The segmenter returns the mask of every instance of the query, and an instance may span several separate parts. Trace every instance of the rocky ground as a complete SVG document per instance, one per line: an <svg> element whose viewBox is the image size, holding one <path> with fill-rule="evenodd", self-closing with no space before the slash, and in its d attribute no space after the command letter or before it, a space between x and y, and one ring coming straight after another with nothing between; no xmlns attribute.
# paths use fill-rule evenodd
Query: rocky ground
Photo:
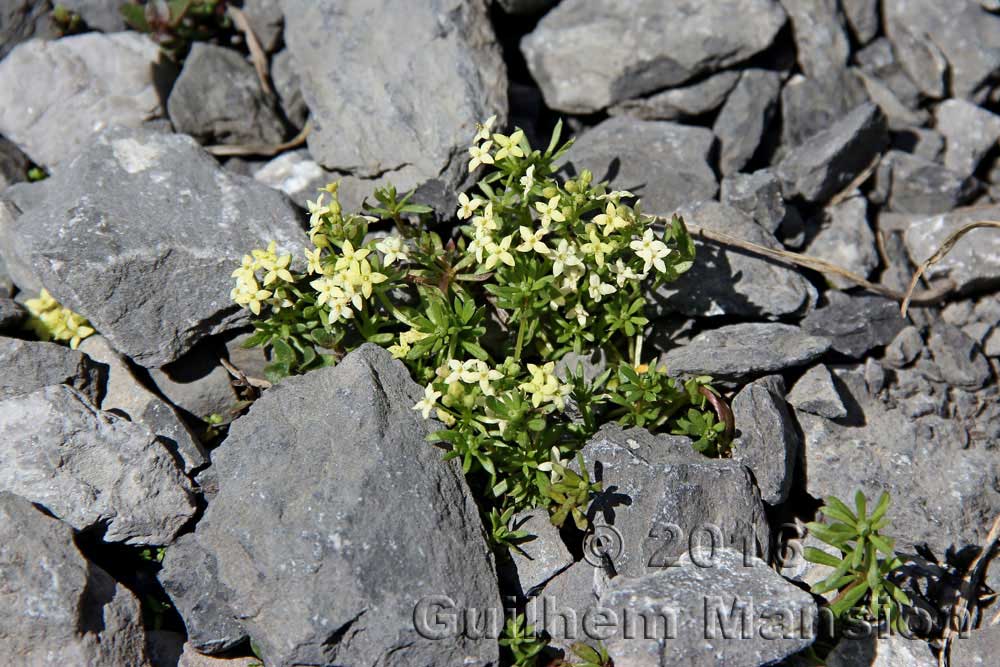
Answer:
<svg viewBox="0 0 1000 667"><path fill-rule="evenodd" d="M583 449L585 465L604 482L593 524L621 540L611 569L533 512L520 518L537 538L511 557L492 553L462 471L425 442L429 426L410 408L423 392L385 350L366 345L335 366L281 382L259 396L225 368L262 378L265 353L241 348L249 320L229 299L230 273L247 249L275 240L283 250L303 247L305 201L334 178L349 209L389 180L450 216L456 193L471 184L465 153L476 122L496 113L499 126L520 126L537 146L562 117L578 139L565 161L642 196L643 208L754 243L822 258L899 293L951 232L968 222L1000 219L1000 3L987 0L445 0L244 0L241 8L266 58L267 87L259 79L242 32L231 27L194 46L176 63L149 36L127 29L114 0L61 0L77 22L57 22L47 1L0 0L0 608L0 661L13 665L249 665L263 655L267 665L499 665L497 634L447 625L467 611L518 605L564 649L595 607L639 614L667 606L681 611L673 640L601 635L617 666L806 664L814 637L816 567L800 559L801 529L824 497L892 493L892 533L909 561L904 588L931 623L916 640L893 636L827 641L829 666L936 665L948 614L963 594L977 610L975 627L951 645L951 665L995 665L1000 629L991 623L1000 571L987 554L966 578L1000 510L1000 229L976 229L926 272L924 286L948 293L901 316L897 301L859 289L854 283L699 239L696 267L656 293L647 340L672 373L714 376L735 413L737 436L732 459L706 460L681 438L607 426ZM22 328L25 301L44 289L97 329L76 348L36 340ZM707 600L726 610L751 600L749 633L717 632ZM689 543L704 530L715 530L726 545L707 568ZM756 625L778 614L794 616L797 631L771 636ZM309 124L306 144L267 153ZM550 624L541 603L567 611L565 621ZM665 537L654 528L670 524L681 534Z"/></svg>

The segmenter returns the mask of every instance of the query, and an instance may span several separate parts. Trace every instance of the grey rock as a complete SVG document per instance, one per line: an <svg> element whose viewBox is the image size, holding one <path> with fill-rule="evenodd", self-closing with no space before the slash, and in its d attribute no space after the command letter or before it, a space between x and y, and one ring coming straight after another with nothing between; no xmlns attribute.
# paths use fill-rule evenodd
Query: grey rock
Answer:
<svg viewBox="0 0 1000 667"><path fill-rule="evenodd" d="M869 391L873 395L877 395L886 386L886 373L884 368L880 362L876 359L868 357L865 361L864 378Z"/></svg>
<svg viewBox="0 0 1000 667"><path fill-rule="evenodd" d="M748 69L743 71L737 84L722 107L713 126L713 131L720 141L720 171L725 175L741 171L754 155L772 119L776 109L781 87L781 73L759 69Z"/></svg>
<svg viewBox="0 0 1000 667"><path fill-rule="evenodd" d="M148 665L139 600L102 569L85 558L74 544L74 534L70 527L42 512L25 499L7 492L0 492L0 566L5 613L0 618L0 648L10 665Z"/></svg>
<svg viewBox="0 0 1000 667"><path fill-rule="evenodd" d="M698 334L688 345L670 350L661 358L672 375L709 375L719 380L734 382L808 364L823 355L830 347L830 341L826 338L810 335L798 327L781 323L742 323L721 327Z"/></svg>
<svg viewBox="0 0 1000 667"><path fill-rule="evenodd" d="M242 9L254 33L264 50L269 53L274 51L278 45L281 37L284 20L283 8L281 0L243 0Z"/></svg>
<svg viewBox="0 0 1000 667"><path fill-rule="evenodd" d="M248 638L246 631L229 605L229 597L233 594L218 579L218 565L215 555L201 547L191 533L179 538L165 553L162 569L157 576L184 621L188 640L197 651L207 654L214 654L232 650Z"/></svg>
<svg viewBox="0 0 1000 667"><path fill-rule="evenodd" d="M658 307L692 316L734 315L775 317L804 311L811 300L812 287L801 274L782 265L736 250L696 241L698 260L693 267L676 281L658 288L655 295ZM707 229L720 232L771 248L781 248L776 239L745 213L717 202L708 201L679 211L685 219Z"/></svg>
<svg viewBox="0 0 1000 667"><path fill-rule="evenodd" d="M13 283L8 274L6 266L2 253L0 253L0 298L9 298L14 295L15 288ZM2 220L7 206L1 198L0 201L0 220Z"/></svg>
<svg viewBox="0 0 1000 667"><path fill-rule="evenodd" d="M924 347L924 342L919 330L913 326L905 326L885 349L884 363L892 368L901 368L910 364L919 356Z"/></svg>
<svg viewBox="0 0 1000 667"><path fill-rule="evenodd" d="M598 601L598 593L606 582L602 571L584 560L575 563L548 582L542 592L528 599L525 605L526 623L535 626L537 631L544 631L549 634L551 646L567 652L573 643L580 641L586 642L591 640L588 630L592 625L585 625L589 610Z"/></svg>
<svg viewBox="0 0 1000 667"><path fill-rule="evenodd" d="M826 295L828 304L808 314L802 323L803 330L813 335L826 337L834 350L848 357L859 359L872 349L890 343L906 325L906 321L901 317L898 304L894 301L880 296L850 296L841 292L828 291Z"/></svg>
<svg viewBox="0 0 1000 667"><path fill-rule="evenodd" d="M127 26L120 11L122 4L121 0L59 0L58 4L79 15L89 27L106 33L112 33L126 30Z"/></svg>
<svg viewBox="0 0 1000 667"><path fill-rule="evenodd" d="M516 514L513 523L514 529L528 533L533 539L521 543L510 551L521 590L525 595L529 595L543 587L548 581L573 564L573 558L563 542L558 529L551 523L548 511L542 507Z"/></svg>
<svg viewBox="0 0 1000 667"><path fill-rule="evenodd" d="M41 184L42 201L13 220L0 206L0 247L15 282L25 289L36 290L44 285L61 304L85 316L114 348L143 366L161 366L179 357L205 335L222 333L245 325L248 315L231 302L228 276L248 250L276 240L279 252L297 252L307 242L293 206L280 194L253 180L228 174L188 136L117 128L100 133L82 154Z"/></svg>
<svg viewBox="0 0 1000 667"><path fill-rule="evenodd" d="M286 194L298 205L305 208L308 201L315 201L319 195L318 190L334 180L344 180L343 176L326 170L310 157L307 150L301 149L280 154L254 173L254 179ZM348 206L345 210L354 210ZM342 205L346 204L342 197Z"/></svg>
<svg viewBox="0 0 1000 667"><path fill-rule="evenodd" d="M999 471L995 454L984 449L965 449L965 437L953 423L936 415L912 417L899 408L887 405L869 394L862 367L835 369L845 403L851 412L847 418L835 421L797 410L796 415L804 437L807 491L815 498L834 496L847 499L860 489L872 500L885 491L892 495L891 525L885 532L897 538L897 549L906 554L915 544L927 543L935 553L944 553L950 546L959 549L970 544L981 544L990 521L1000 509L1000 496L993 483Z"/></svg>
<svg viewBox="0 0 1000 667"><path fill-rule="evenodd" d="M300 78L291 51L286 48L280 51L272 58L270 72L273 85L281 103L285 116L293 126L300 128L304 126L309 114L309 110L302 95Z"/></svg>
<svg viewBox="0 0 1000 667"><path fill-rule="evenodd" d="M912 111L916 111L924 98L924 94L919 87L915 84L897 58L892 43L884 37L880 37L864 48L856 52L854 58L860 67L860 71L884 84L900 102Z"/></svg>
<svg viewBox="0 0 1000 667"><path fill-rule="evenodd" d="M208 463L208 456L197 437L168 403L142 385L133 374L126 360L115 351L103 336L95 335L84 340L78 348L91 359L107 367L107 378L103 398L97 405L103 410L123 416L129 420L146 425L181 460L184 471L189 472Z"/></svg>
<svg viewBox="0 0 1000 667"><path fill-rule="evenodd" d="M253 66L234 50L201 42L195 42L185 60L180 74L171 91L167 105L169 116L176 130L197 137L202 143L279 144L284 137L282 124L261 88Z"/></svg>
<svg viewBox="0 0 1000 667"><path fill-rule="evenodd" d="M908 639L899 634L891 633L884 637L868 637L856 639L842 638L826 658L827 667L935 667L938 663L927 641L919 638ZM957 662L954 664L971 667L973 663Z"/></svg>
<svg viewBox="0 0 1000 667"><path fill-rule="evenodd" d="M667 5L653 0L613 1L567 0L545 15L534 30L522 40L521 47L532 75L541 88L549 107L572 114L597 111L620 101L684 83L698 76L729 67L767 48L785 22L785 14L778 3L770 0L723 0L707 3L685 0Z"/></svg>
<svg viewBox="0 0 1000 667"><path fill-rule="evenodd" d="M992 376L991 369L978 344L960 329L950 324L940 323L931 328L927 344L944 381L950 385L973 390L982 387Z"/></svg>
<svg viewBox="0 0 1000 667"><path fill-rule="evenodd" d="M724 204L740 210L749 215L768 232L775 233L787 214L779 181L771 170L765 169L749 174L733 174L722 179L720 201Z"/></svg>
<svg viewBox="0 0 1000 667"><path fill-rule="evenodd" d="M988 357L995 358L1000 357L1000 327L997 327L990 333L984 342L983 347L983 351Z"/></svg>
<svg viewBox="0 0 1000 667"><path fill-rule="evenodd" d="M271 363L270 350L260 346L249 348L242 346L252 334L246 333L226 342L226 356L229 362L248 377L261 379L265 378L265 367Z"/></svg>
<svg viewBox="0 0 1000 667"><path fill-rule="evenodd" d="M846 417L848 413L838 392L829 369L824 364L819 364L809 369L795 384L787 397L788 403L792 405L799 410L831 419L838 419Z"/></svg>
<svg viewBox="0 0 1000 667"><path fill-rule="evenodd" d="M955 664L970 667L986 667L994 662L1000 650L1000 629L988 623L983 623L980 628L973 630L967 635L962 634L956 635L951 645L951 659Z"/></svg>
<svg viewBox="0 0 1000 667"><path fill-rule="evenodd" d="M160 393L174 405L195 417L203 419L212 414L219 414L226 423L232 419L237 400L232 386L231 377L219 360L223 352L210 345L200 345L172 363L160 368L150 370L150 378Z"/></svg>
<svg viewBox="0 0 1000 667"><path fill-rule="evenodd" d="M808 245L809 254L842 267L866 278L877 268L879 261L875 238L867 219L867 199L858 191L854 191L851 195L839 202L824 209L821 216L821 227ZM831 275L826 277L836 288L845 289L856 285L839 276Z"/></svg>
<svg viewBox="0 0 1000 667"><path fill-rule="evenodd" d="M81 352L55 343L0 337L0 368L5 369L0 379L0 399L26 394L49 385L67 384L85 395L94 403L98 403L104 392L106 373L88 357Z"/></svg>
<svg viewBox="0 0 1000 667"><path fill-rule="evenodd" d="M884 0L883 5L883 17L887 32L904 68L925 93L932 97L944 97L944 84L938 84L939 75L945 74L942 64L946 64L951 91L954 97L978 101L988 90L1000 65L1000 17L984 10L978 3L968 0L943 5L933 0Z"/></svg>
<svg viewBox="0 0 1000 667"><path fill-rule="evenodd" d="M719 108L740 79L740 71L727 70L713 74L698 82L674 88L669 88L648 97L626 100L611 107L608 112L613 115L628 115L647 120L673 120L696 116L713 111Z"/></svg>
<svg viewBox="0 0 1000 667"><path fill-rule="evenodd" d="M12 185L26 180L29 167L29 161L27 156L13 143L0 135L0 192Z"/></svg>
<svg viewBox="0 0 1000 667"><path fill-rule="evenodd" d="M871 100L878 105L887 118L889 129L896 131L906 130L913 127L919 127L927 123L930 117L929 113L922 109L915 110L908 107L887 82L863 70L855 70L862 81Z"/></svg>
<svg viewBox="0 0 1000 667"><path fill-rule="evenodd" d="M874 105L869 103L856 108L826 130L814 135L789 153L778 166L777 173L783 182L786 196L799 195L811 202L823 202L838 192L871 163L873 159L885 146L888 140L885 115Z"/></svg>
<svg viewBox="0 0 1000 667"><path fill-rule="evenodd" d="M658 215L670 215L683 204L714 198L718 190L718 183L708 161L715 139L709 130L665 121L642 121L627 117L613 117L599 124L583 134L566 154L564 160L572 165L578 174L584 168L592 170L595 180L610 179L614 187L632 192L643 200L643 210Z"/></svg>
<svg viewBox="0 0 1000 667"><path fill-rule="evenodd" d="M504 128L507 112L507 78L501 55L488 19L485 1L441 0L416 4L400 0L349 0L285 0L285 38L301 76L302 91L315 125L307 140L311 155L324 167L366 178L390 175L401 192L420 185L431 189L450 191L467 178L467 148L475 132L475 124L497 113L497 130Z"/></svg>
<svg viewBox="0 0 1000 667"><path fill-rule="evenodd" d="M879 0L840 0L840 4L849 25L858 43L864 45L871 41L877 34L880 28Z"/></svg>
<svg viewBox="0 0 1000 667"><path fill-rule="evenodd" d="M853 109L870 100L862 80L850 70L845 69L827 73L816 80L796 74L784 85L781 96L782 131L781 136L783 150L788 151L801 144L811 137L827 129Z"/></svg>
<svg viewBox="0 0 1000 667"><path fill-rule="evenodd" d="M893 147L933 162L942 162L945 149L945 137L940 133L932 129L911 127L895 136Z"/></svg>
<svg viewBox="0 0 1000 667"><path fill-rule="evenodd" d="M970 289L978 285L987 285L1000 279L1000 237L995 230L980 228L967 233L954 245L946 256L925 271L925 276L931 280L948 279L960 289ZM947 237L964 225L981 220L995 220L1000 213L1000 207L971 207L913 221L903 236L908 253L915 265L920 265L940 248Z"/></svg>
<svg viewBox="0 0 1000 667"><path fill-rule="evenodd" d="M921 157L896 150L892 150L887 153L879 167L877 177L877 187L887 192L889 207L893 212L928 215L947 212L970 201L979 189L975 180Z"/></svg>
<svg viewBox="0 0 1000 667"><path fill-rule="evenodd" d="M593 498L589 512L596 535L612 529L621 539L621 545L613 544L606 548L618 576L632 577L672 566L684 554L698 545L737 549L749 556L768 556L769 530L760 494L747 469L733 460L709 459L695 452L686 438L651 435L643 429L623 430L616 425L606 425L583 447L582 456L591 478L602 482L603 490Z"/></svg>
<svg viewBox="0 0 1000 667"><path fill-rule="evenodd" d="M816 78L828 72L845 68L850 54L850 44L839 13L837 0L780 0L791 21L795 43L798 63L806 77Z"/></svg>
<svg viewBox="0 0 1000 667"><path fill-rule="evenodd" d="M381 348L367 344L345 357L338 365L284 381L262 395L246 415L232 424L227 440L212 454L220 488L194 532L197 544L217 559L219 583L230 591L225 600L271 665L322 663L416 665L496 662L498 650L495 640L455 633L433 641L420 636L414 623L414 607L427 596L449 596L458 609L499 610L497 579L476 506L456 461L442 462L440 452L424 440L436 423L424 420L411 408L423 394L402 365ZM211 619L187 619L186 623L208 623Z"/></svg>
<svg viewBox="0 0 1000 667"><path fill-rule="evenodd" d="M0 333L16 330L21 323L26 319L28 312L22 305L11 299L0 297Z"/></svg>
<svg viewBox="0 0 1000 667"><path fill-rule="evenodd" d="M17 45L36 36L40 38L50 38L56 36L51 26L49 13L51 9L49 2L39 2L35 0L15 0L4 2L0 7L0 61Z"/></svg>
<svg viewBox="0 0 1000 667"><path fill-rule="evenodd" d="M104 541L146 545L166 545L196 511L191 487L166 448L147 427L98 410L80 393L65 385L54 385L28 394L0 400L0 439L7 444L0 452L0 490L11 491L41 505L58 518L79 530L101 528Z"/></svg>
<svg viewBox="0 0 1000 667"><path fill-rule="evenodd" d="M1000 117L980 107L963 100L949 99L940 104L935 111L936 128L946 139L947 143L944 162L946 167L965 176L971 176L987 152L996 145L1000 135Z"/></svg>
<svg viewBox="0 0 1000 667"><path fill-rule="evenodd" d="M161 50L151 39L134 31L112 34L86 33L49 42L36 39L18 46L0 62L0 86L9 98L19 103L0 106L0 133L15 143L36 163L48 167L66 163L87 144L94 133L110 126L138 127L145 121L163 114L154 77Z"/></svg>
<svg viewBox="0 0 1000 667"><path fill-rule="evenodd" d="M753 473L763 501L771 505L780 504L787 499L792 485L795 465L799 453L800 441L784 398L784 383L779 376L770 376L746 385L732 400L732 408L738 433L733 444L733 459L749 468Z"/></svg>
<svg viewBox="0 0 1000 667"><path fill-rule="evenodd" d="M635 578L617 577L594 608L603 610L616 620L605 643L613 664L632 667L655 667L668 664L703 666L719 664L735 667L755 667L776 662L809 646L815 637L812 625L817 615L816 605L811 595L785 580L762 561L728 549L721 549L713 554L710 561L687 560L681 566Z"/></svg>

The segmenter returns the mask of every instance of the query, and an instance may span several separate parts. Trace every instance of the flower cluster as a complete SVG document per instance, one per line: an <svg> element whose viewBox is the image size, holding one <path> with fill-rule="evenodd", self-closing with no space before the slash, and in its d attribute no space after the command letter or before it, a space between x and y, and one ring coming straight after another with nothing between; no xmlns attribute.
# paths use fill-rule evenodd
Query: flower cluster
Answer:
<svg viewBox="0 0 1000 667"><path fill-rule="evenodd" d="M30 315L25 325L27 329L31 331L40 339L46 341L54 340L67 342L72 349L76 349L82 340L96 332L84 317L62 306L43 288L40 293L39 297L26 300L25 305Z"/></svg>
<svg viewBox="0 0 1000 667"><path fill-rule="evenodd" d="M489 515L494 535L515 535L503 527L514 511L536 506L547 507L557 526L569 519L585 529L587 504L599 485L590 480L575 454L605 419L669 430L682 407L704 412L703 381L681 385L664 374L640 372L646 291L685 272L693 260L693 244L679 218L659 227L630 192L610 190L585 170L568 179L558 164L571 142L560 143L560 125L545 151L531 146L521 129L505 134L494 130L495 117L478 126L469 154L469 171L486 170L475 190L459 194L453 226L436 221L430 208L412 203L390 186L377 190L362 214L344 214L334 182L309 204L311 245L300 264L271 247L251 252L234 272L233 300L259 316L249 345L271 345L275 362L267 369L271 380L331 363L365 341L380 344L405 363L425 391L412 409L447 426L430 437L460 462ZM557 364L568 352L587 353L602 350L611 368L591 382Z"/></svg>

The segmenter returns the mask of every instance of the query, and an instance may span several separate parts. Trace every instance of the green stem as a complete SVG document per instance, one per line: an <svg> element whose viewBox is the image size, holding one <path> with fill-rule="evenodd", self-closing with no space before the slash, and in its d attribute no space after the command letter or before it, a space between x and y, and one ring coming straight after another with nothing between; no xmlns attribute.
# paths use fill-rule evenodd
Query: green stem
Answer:
<svg viewBox="0 0 1000 667"><path fill-rule="evenodd" d="M515 347L514 360L519 362L520 360L526 324L526 320L522 318L520 321Z"/></svg>

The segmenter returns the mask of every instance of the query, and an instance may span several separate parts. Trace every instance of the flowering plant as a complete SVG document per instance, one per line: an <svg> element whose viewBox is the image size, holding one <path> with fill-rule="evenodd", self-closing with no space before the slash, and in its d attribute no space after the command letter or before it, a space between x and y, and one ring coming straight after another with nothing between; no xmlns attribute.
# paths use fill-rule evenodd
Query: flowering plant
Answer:
<svg viewBox="0 0 1000 667"><path fill-rule="evenodd" d="M713 453L724 451L709 403L708 377L681 383L642 363L645 293L657 284L673 280L693 264L695 249L680 217L657 229L630 192L611 191L585 170L574 177L562 177L557 164L572 142L560 143L560 124L545 150L533 149L520 129L508 135L493 131L494 117L479 125L470 152L469 173L487 167L475 191L458 195L455 226L435 221L430 208L413 203L390 186L378 190L362 215L343 212L333 182L309 206L311 248L304 253L304 269L295 269L290 255L277 255L274 246L252 252L234 272L233 300L259 316L249 344L273 347L272 379L331 363L365 341L384 345L426 388L414 409L449 426L430 436L458 460L487 508L495 536L516 510L545 506L558 526L568 518L584 530L590 496L600 487L589 479L582 462L573 470L574 455L604 420L692 433L692 423L712 430ZM609 362L609 369L591 381L564 359L568 353L589 354L600 351ZM683 408L689 409L682 424L673 417Z"/></svg>
<svg viewBox="0 0 1000 667"><path fill-rule="evenodd" d="M30 314L24 326L41 340L46 341L54 340L67 343L73 349L77 349L82 340L95 333L89 322L82 316L62 306L52 297L46 289L42 288L38 297L26 300L24 305Z"/></svg>

